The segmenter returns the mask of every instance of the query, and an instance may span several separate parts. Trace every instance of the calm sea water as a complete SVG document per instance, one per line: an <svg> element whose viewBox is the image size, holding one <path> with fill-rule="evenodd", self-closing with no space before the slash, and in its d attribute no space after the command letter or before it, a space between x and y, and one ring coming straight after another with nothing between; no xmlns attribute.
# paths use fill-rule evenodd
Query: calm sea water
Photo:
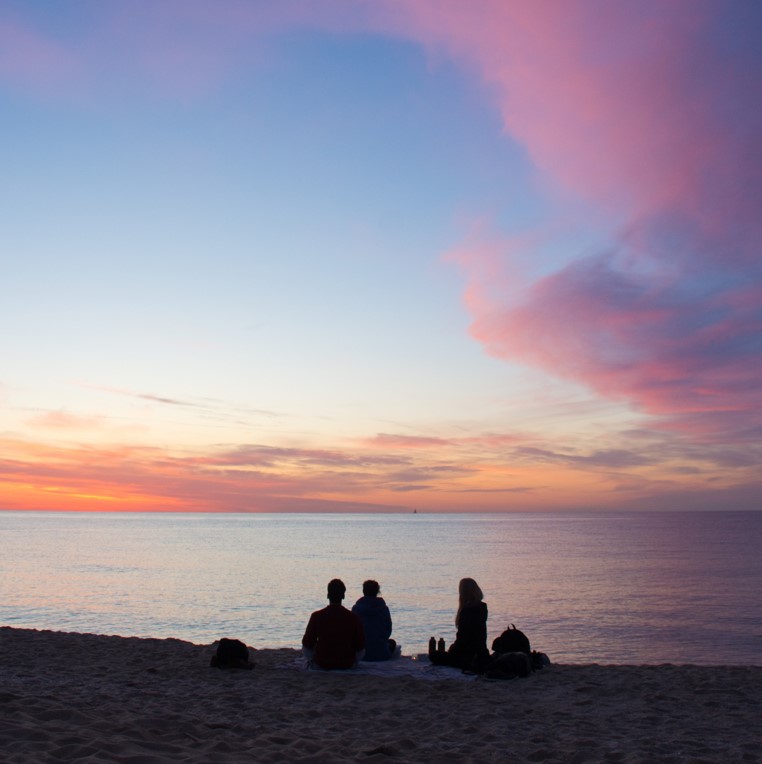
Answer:
<svg viewBox="0 0 762 764"><path fill-rule="evenodd" d="M458 579L470 575L481 584L490 609L489 640L513 622L527 633L534 647L563 663L629 663L762 664L762 513L740 513L435 515L212 515L0 512L0 625L111 634L179 638L206 644L221 636L236 636L257 647L298 646L310 611L325 605L325 583L334 576L347 583L349 605L359 596L363 579L376 578L393 613L394 633L406 654L425 651L429 635L453 639Z"/></svg>

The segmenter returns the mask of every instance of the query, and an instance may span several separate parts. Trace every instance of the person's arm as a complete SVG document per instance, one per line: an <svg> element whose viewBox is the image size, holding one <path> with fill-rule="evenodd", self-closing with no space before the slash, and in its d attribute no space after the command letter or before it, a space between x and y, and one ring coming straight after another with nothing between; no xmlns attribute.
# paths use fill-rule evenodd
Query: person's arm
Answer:
<svg viewBox="0 0 762 764"><path fill-rule="evenodd" d="M302 647L309 649L314 649L317 643L318 639L316 618L316 614L314 612L310 617L307 627L302 640Z"/></svg>
<svg viewBox="0 0 762 764"><path fill-rule="evenodd" d="M384 614L385 638L388 639L390 638L392 631L392 621L390 613L388 606L384 606Z"/></svg>
<svg viewBox="0 0 762 764"><path fill-rule="evenodd" d="M302 653L308 664L311 666L315 656L315 649L318 639L317 633L316 612L310 616L307 627L302 640Z"/></svg>

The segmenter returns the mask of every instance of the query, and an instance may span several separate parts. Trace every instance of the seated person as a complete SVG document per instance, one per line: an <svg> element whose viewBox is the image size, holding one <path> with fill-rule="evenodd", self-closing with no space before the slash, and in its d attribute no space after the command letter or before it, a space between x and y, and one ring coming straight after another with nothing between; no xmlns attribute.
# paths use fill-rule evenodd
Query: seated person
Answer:
<svg viewBox="0 0 762 764"><path fill-rule="evenodd" d="M363 660L368 661L384 661L394 656L396 648L396 641L390 638L392 630L392 621L389 609L383 598L379 596L380 587L377 581L367 579L363 584L363 595L352 608L352 612L357 614L362 621L365 635L365 654Z"/></svg>
<svg viewBox="0 0 762 764"><path fill-rule="evenodd" d="M486 626L488 614L487 606L483 599L483 594L476 581L470 578L463 578L459 583L459 606L455 621L457 628L456 638L447 651L433 649L433 637L430 643L429 656L432 663L457 667L481 672L489 659L489 651L487 647L487 630Z"/></svg>
<svg viewBox="0 0 762 764"><path fill-rule="evenodd" d="M311 614L302 642L304 655L318 667L329 670L353 668L359 659L363 658L365 642L362 623L358 616L341 605L346 589L344 583L338 579L332 579L327 588L328 606Z"/></svg>

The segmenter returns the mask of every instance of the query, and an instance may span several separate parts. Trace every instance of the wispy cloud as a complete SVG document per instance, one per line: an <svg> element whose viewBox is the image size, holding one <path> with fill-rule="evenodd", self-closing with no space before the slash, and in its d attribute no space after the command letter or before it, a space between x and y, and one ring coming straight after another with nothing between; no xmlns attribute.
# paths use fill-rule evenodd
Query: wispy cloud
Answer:
<svg viewBox="0 0 762 764"><path fill-rule="evenodd" d="M641 452L618 449L603 450L585 454L551 451L546 449L527 447L516 448L513 453L518 458L539 462L582 466L588 468L624 468L645 466L654 463L654 459Z"/></svg>
<svg viewBox="0 0 762 764"><path fill-rule="evenodd" d="M753 456L741 449L691 447L694 453L667 439L660 442L652 435L630 438L634 447L584 450L551 443L514 443L498 451L487 442L481 450L472 443L443 450L439 443L432 449L380 450L378 446L324 449L272 446L257 444L209 447L186 452L139 445L54 445L7 437L0 441L0 489L4 508L158 510L165 511L407 511L411 504L402 497L416 495L415 506L447 511L521 509L547 506L552 499L554 506L624 506L636 497L651 497L650 503L675 509L670 497L700 483L707 492L721 496L733 483L761 487ZM470 495L466 506L458 497Z"/></svg>
<svg viewBox="0 0 762 764"><path fill-rule="evenodd" d="M294 0L266 3L232 0L212 5L202 0L166 0L160 3L135 1L126 6L101 4L69 9L77 31L55 39L39 19L45 12L39 12L37 23L21 19L9 9L0 8L0 83L9 84L24 92L58 98L78 98L85 94L103 96L124 90L143 93L148 97L183 102L204 100L243 66L255 69L267 55L267 35L288 29L309 26L338 32L364 30L377 14L346 0L309 3Z"/></svg>
<svg viewBox="0 0 762 764"><path fill-rule="evenodd" d="M222 400L206 398L180 398L167 396L156 393L82 383L77 383L80 387L149 403L155 403L163 406L189 409L212 418L217 418L224 421L244 423L247 418L252 417L281 418L287 416L281 412L236 405Z"/></svg>
<svg viewBox="0 0 762 764"><path fill-rule="evenodd" d="M16 458L0 458L0 482L6 508L155 510L162 511L310 511L316 508L343 511L395 510L399 507L374 500L370 491L371 477L360 472L345 473L321 470L305 470L271 469L272 465L247 465L248 469L231 468L229 460L216 454L206 457L170 453L161 449L142 447L58 447L6 439L0 443L3 453L14 453Z"/></svg>
<svg viewBox="0 0 762 764"><path fill-rule="evenodd" d="M417 449L426 449L450 446L451 441L445 439L434 437L379 433L373 438L367 441L368 446L384 449L396 450Z"/></svg>
<svg viewBox="0 0 762 764"><path fill-rule="evenodd" d="M82 63L72 49L42 32L17 19L11 12L0 12L0 83L23 92L31 92L39 95L54 96L62 85L71 86L68 96L80 89L74 82L83 74Z"/></svg>
<svg viewBox="0 0 762 764"><path fill-rule="evenodd" d="M27 424L36 428L43 428L63 430L72 430L77 431L84 430L101 429L104 424L103 418L92 416L82 416L70 413L63 410L51 411L43 412L27 420Z"/></svg>
<svg viewBox="0 0 762 764"><path fill-rule="evenodd" d="M204 458L205 463L217 466L273 466L287 464L306 466L355 468L373 465L397 465L406 463L406 460L394 456L359 452L349 452L336 449L301 448L280 447L261 445L244 445L225 449L217 456Z"/></svg>

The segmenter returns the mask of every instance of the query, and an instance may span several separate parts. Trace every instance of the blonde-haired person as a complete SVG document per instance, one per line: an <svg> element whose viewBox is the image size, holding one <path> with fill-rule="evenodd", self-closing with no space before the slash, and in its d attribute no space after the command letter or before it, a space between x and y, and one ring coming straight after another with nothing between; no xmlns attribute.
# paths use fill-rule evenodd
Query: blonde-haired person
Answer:
<svg viewBox="0 0 762 764"><path fill-rule="evenodd" d="M447 665L480 672L488 660L489 654L487 647L487 628L488 608L483 599L483 592L473 578L462 578L459 583L459 605L455 621L457 629L456 638L448 650L432 649L432 641L430 641L429 656L432 663L439 665Z"/></svg>

